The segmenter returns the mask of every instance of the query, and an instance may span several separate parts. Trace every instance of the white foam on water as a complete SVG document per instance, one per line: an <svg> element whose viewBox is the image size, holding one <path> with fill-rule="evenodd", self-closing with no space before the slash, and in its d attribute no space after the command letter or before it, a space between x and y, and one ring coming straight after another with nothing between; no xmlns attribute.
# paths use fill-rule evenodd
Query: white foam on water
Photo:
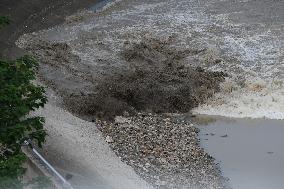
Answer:
<svg viewBox="0 0 284 189"><path fill-rule="evenodd" d="M207 104L201 105L193 110L192 112L198 114L218 115L222 116L239 118L243 118L247 117L254 118L284 119L284 90L283 86L284 80L284 63L281 59L283 42L276 36L271 35L269 30L260 34L249 35L241 37L229 36L224 37L223 49L224 48L228 49L228 52L231 57L237 57L239 63L232 65L220 65L212 66L211 69L221 71L225 71L232 76L231 78L226 80L221 86L221 91L213 96L208 102Z"/></svg>
<svg viewBox="0 0 284 189"><path fill-rule="evenodd" d="M228 80L221 84L221 90L222 92L215 94L213 98L209 100L207 104L202 105L192 111L195 113L213 115L220 115L229 117L242 118L248 118L246 117L255 118L284 119L284 94L283 81L273 81L272 83L268 83L264 80L252 78L252 80L247 80L244 88L240 88L234 89L238 85L233 81Z"/></svg>
<svg viewBox="0 0 284 189"><path fill-rule="evenodd" d="M109 64L118 65L117 54L126 47L125 42L130 43L142 41L145 37L160 38L175 36L171 46L178 48L190 48L197 49L208 48L218 53L212 57L223 58L223 62L219 64L202 64L206 69L224 71L230 75L231 79L227 80L222 86L220 93L214 95L206 105L201 105L192 112L197 113L235 117L263 117L277 119L284 119L283 100L283 90L281 86L284 81L284 68L283 53L284 45L283 41L284 37L280 27L275 26L268 28L260 23L251 24L232 22L229 15L243 14L239 11L224 13L206 13L217 0L208 2L200 0L166 0L162 2L145 0L123 0L122 2L114 1L106 6L102 10L92 14L88 13L75 23L66 23L60 26L31 35L21 36L19 46L27 46L30 38L39 37L54 42L67 42L71 47L73 52L81 58L83 64L100 64L101 59ZM251 90L251 86L257 86L261 80L262 85L261 89ZM230 93L226 91L229 85L235 85ZM203 61L208 58L198 57Z"/></svg>

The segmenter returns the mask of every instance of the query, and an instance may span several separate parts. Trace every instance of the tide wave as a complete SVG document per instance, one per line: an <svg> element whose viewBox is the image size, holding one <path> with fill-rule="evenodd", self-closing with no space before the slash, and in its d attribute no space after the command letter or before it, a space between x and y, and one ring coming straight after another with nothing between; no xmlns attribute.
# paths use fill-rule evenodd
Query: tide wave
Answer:
<svg viewBox="0 0 284 189"><path fill-rule="evenodd" d="M120 53L127 45L141 41L146 38L169 39L171 47L178 49L187 49L198 51L205 50L204 52L184 59L182 63L203 67L208 70L223 71L229 74L229 78L221 85L221 91L208 100L208 103L193 110L194 113L226 116L231 117L248 117L257 118L264 117L274 119L284 119L284 91L283 87L284 79L284 39L283 24L279 23L267 25L263 24L261 19L257 22L247 22L249 9L232 10L240 6L231 6L229 1L213 0L209 2L204 0L166 0L162 2L145 0L123 0L123 3L110 3L100 10L94 13L89 12L85 15L80 15L80 19L75 18L75 22L66 23L58 27L21 38L22 43L38 37L54 42L65 42L72 48L72 52L81 58L82 63L87 65L96 64L118 65L117 59ZM254 6L255 1L240 2L243 5ZM246 18L235 21L234 18L242 18ZM226 9L226 5L230 7L230 10Z"/></svg>
<svg viewBox="0 0 284 189"><path fill-rule="evenodd" d="M228 117L243 118L259 118L280 119L284 119L284 94L283 81L279 80L278 81L270 80L266 81L261 79L252 78L251 80L245 80L245 87L236 89L235 87L238 86L235 81L228 79L223 83L221 85L221 93L215 94L213 98L209 99L207 104L201 105L197 108L193 110L193 113L213 115L219 115Z"/></svg>

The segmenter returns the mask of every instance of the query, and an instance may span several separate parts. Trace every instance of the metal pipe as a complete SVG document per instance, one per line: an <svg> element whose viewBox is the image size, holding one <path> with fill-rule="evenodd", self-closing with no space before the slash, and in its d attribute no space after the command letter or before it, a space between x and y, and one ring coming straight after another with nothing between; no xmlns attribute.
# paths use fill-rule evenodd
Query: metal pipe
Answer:
<svg viewBox="0 0 284 189"><path fill-rule="evenodd" d="M48 167L63 183L63 188L66 189L73 189L73 188L69 182L67 181L66 180L61 174L57 172L53 166L49 164L39 152L30 145L32 144L26 140L23 142L27 145L31 146L33 152L41 159L41 162L42 160L47 167L48 165Z"/></svg>

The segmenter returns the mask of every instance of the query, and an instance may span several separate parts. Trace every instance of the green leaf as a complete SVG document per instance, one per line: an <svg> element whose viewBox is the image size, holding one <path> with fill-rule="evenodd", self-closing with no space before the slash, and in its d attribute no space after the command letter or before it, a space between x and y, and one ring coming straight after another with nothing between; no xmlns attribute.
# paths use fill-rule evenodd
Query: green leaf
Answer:
<svg viewBox="0 0 284 189"><path fill-rule="evenodd" d="M24 172L21 164L25 161L25 157L21 152L21 143L28 138L37 143L40 148L47 134L43 128L44 118L40 117L29 117L30 112L35 110L40 107L43 107L47 100L46 96L44 96L44 88L40 86L35 85L33 81L38 67L38 64L35 58L30 56L24 56L14 61L6 60L0 60L0 140L0 150L6 152L0 154L0 188L15 189L22 188L23 186L20 179Z"/></svg>

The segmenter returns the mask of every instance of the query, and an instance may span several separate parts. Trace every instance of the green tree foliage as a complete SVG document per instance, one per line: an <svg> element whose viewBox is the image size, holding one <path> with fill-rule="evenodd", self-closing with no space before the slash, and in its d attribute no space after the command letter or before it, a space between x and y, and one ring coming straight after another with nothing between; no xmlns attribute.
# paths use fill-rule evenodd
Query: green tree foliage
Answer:
<svg viewBox="0 0 284 189"><path fill-rule="evenodd" d="M14 61L0 60L0 188L10 189L21 188L22 186L20 179L24 172L21 164L25 161L25 157L21 151L21 145L25 139L29 138L40 146L44 142L46 134L43 128L44 118L36 116L34 117L30 116L30 112L35 110L40 107L43 107L47 100L47 99L44 95L44 88L34 84L33 80L35 79L35 73L38 67L37 61L32 56L25 56Z"/></svg>
<svg viewBox="0 0 284 189"><path fill-rule="evenodd" d="M21 189L23 186L22 181L21 183L20 177L24 174L25 170L22 166L22 165L26 159L26 157L21 153L15 153L8 156L6 154L6 157L1 156L0 159L0 188L7 189Z"/></svg>
<svg viewBox="0 0 284 189"><path fill-rule="evenodd" d="M5 26L9 24L10 22L9 18L6 16L0 16L0 29Z"/></svg>

